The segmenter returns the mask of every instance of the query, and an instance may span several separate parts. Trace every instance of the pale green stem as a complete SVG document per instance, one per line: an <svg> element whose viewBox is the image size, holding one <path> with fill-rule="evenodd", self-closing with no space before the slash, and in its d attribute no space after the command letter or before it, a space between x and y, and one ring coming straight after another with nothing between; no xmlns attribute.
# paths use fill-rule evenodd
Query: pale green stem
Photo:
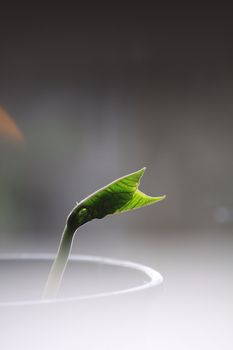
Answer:
<svg viewBox="0 0 233 350"><path fill-rule="evenodd" d="M50 299L55 298L59 289L62 279L68 260L72 246L75 231L70 229L69 227L69 230L66 224L60 243L55 261L54 261L49 274L42 297L44 299Z"/></svg>

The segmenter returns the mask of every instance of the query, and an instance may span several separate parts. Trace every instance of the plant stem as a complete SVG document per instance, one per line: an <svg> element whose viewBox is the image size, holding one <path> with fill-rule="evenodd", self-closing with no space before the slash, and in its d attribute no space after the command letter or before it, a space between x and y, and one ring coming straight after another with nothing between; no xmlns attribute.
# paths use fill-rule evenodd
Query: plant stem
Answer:
<svg viewBox="0 0 233 350"><path fill-rule="evenodd" d="M44 299L50 299L55 298L60 286L62 279L68 260L72 246L73 239L75 231L66 225L63 233L62 236L55 261L54 261L49 274L42 297Z"/></svg>

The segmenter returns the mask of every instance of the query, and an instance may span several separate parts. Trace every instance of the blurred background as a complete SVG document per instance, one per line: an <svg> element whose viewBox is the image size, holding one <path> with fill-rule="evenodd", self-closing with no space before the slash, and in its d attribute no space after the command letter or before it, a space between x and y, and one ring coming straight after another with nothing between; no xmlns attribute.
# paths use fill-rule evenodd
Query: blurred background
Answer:
<svg viewBox="0 0 233 350"><path fill-rule="evenodd" d="M126 258L149 264L159 269L176 289L178 283L184 292L188 284L196 290L200 275L203 289L199 293L202 309L216 286L217 274L219 286L213 297L213 308L216 300L226 303L218 305L226 322L221 329L231 329L233 322L228 309L233 287L229 277L232 270L233 222L233 164L232 160L233 140L233 65L233 26L231 9L219 5L178 7L167 2L154 1L78 1L72 4L65 2L19 2L1 4L0 39L0 122L8 115L13 119L19 130L11 133L0 127L0 251L55 251L68 213L76 202L115 179L145 166L147 170L141 182L141 190L152 195L167 194L166 200L148 208L90 223L82 228L74 245L75 252ZM233 343L229 332L215 341L216 349L230 349ZM215 349L212 338L210 348Z"/></svg>
<svg viewBox="0 0 233 350"><path fill-rule="evenodd" d="M22 235L35 233L38 240L45 230L51 235L62 228L67 213L78 200L118 177L144 166L149 167L142 182L143 190L151 194L167 194L166 202L142 211L112 219L110 225L115 226L166 229L209 228L233 228L233 190L231 184L233 173L232 150L233 107L232 103L233 71L232 17L227 8L182 8L154 2L79 2L73 7L66 3L21 2L8 5L3 4L0 28L1 53L0 58L0 105L14 120L24 137L24 147L15 147L14 139L4 140L1 132L1 177L0 216L1 234Z"/></svg>

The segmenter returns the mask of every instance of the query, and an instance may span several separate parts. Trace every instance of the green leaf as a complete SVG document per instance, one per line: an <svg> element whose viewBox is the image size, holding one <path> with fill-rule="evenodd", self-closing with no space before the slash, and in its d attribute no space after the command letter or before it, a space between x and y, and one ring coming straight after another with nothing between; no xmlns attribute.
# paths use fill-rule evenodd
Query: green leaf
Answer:
<svg viewBox="0 0 233 350"><path fill-rule="evenodd" d="M120 178L92 194L83 200L74 208L69 217L67 223L71 225L76 229L83 224L96 218L100 219L110 214L114 214L128 211L149 205L162 200L166 197L164 196L152 197L145 194L138 190L140 180L144 173L146 168L140 170Z"/></svg>

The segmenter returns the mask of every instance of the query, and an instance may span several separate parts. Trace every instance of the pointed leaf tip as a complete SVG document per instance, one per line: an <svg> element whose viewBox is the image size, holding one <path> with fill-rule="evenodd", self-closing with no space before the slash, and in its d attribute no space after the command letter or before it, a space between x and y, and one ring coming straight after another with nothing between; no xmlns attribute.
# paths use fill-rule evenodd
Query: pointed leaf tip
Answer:
<svg viewBox="0 0 233 350"><path fill-rule="evenodd" d="M128 211L149 205L157 202L163 200L166 196L151 197L138 190L140 180L146 169L144 166L142 169L122 177L114 181L108 185L102 188L78 203L71 213L75 219L77 226L78 227L83 224L96 218L100 219L108 215ZM82 210L85 209L85 212Z"/></svg>

